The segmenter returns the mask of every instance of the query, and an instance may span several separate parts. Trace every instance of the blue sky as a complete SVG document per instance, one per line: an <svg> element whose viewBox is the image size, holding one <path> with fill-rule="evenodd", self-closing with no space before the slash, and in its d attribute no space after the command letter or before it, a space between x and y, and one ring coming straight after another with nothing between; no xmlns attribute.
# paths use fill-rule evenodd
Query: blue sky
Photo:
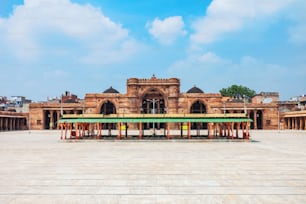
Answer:
<svg viewBox="0 0 306 204"><path fill-rule="evenodd" d="M302 0L193 0L156 0L152 1L142 0L26 0L1 0L0 9L0 78L2 86L0 95L5 96L22 95L36 101L44 100L48 97L60 96L64 91L68 90L82 98L88 93L99 93L112 86L122 93L126 93L126 80L132 77L149 78L154 74L159 78L178 77L181 81L181 93L196 85L207 93L214 93L233 84L246 86L258 92L265 91L279 91L281 100L286 100L291 97L306 94L306 1Z"/></svg>

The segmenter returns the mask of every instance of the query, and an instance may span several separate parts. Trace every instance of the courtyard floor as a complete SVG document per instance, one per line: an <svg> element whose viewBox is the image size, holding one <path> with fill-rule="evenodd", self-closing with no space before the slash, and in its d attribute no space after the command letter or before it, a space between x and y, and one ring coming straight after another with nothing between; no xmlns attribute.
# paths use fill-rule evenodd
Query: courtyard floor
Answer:
<svg viewBox="0 0 306 204"><path fill-rule="evenodd" d="M0 203L134 203L262 203L306 203L306 131L251 131L252 141L247 142L243 141L171 140L154 141L146 140L141 141L133 140L128 141L96 140L60 141L60 131L22 131L18 132L0 132Z"/></svg>

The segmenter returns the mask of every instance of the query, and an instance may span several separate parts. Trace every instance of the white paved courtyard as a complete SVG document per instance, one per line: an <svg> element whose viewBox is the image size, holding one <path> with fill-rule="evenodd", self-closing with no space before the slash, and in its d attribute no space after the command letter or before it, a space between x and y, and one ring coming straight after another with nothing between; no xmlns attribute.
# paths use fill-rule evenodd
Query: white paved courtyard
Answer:
<svg viewBox="0 0 306 204"><path fill-rule="evenodd" d="M295 132L259 131L250 133L254 142L210 142L206 140L184 141L99 141L95 140L85 141L59 141L60 132L56 131L26 131L24 132L0 132L0 203L164 203L306 203L306 132Z"/></svg>

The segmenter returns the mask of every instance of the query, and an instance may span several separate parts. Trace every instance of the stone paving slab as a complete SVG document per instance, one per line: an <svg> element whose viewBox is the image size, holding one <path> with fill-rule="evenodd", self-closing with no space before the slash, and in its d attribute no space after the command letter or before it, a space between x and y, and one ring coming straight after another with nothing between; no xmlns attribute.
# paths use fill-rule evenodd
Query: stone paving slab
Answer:
<svg viewBox="0 0 306 204"><path fill-rule="evenodd" d="M19 132L0 132L0 203L306 203L306 131L252 131L251 134L253 142L237 142L197 140L187 141L183 140L141 141L98 141L94 140L64 141L59 140L59 131L23 131Z"/></svg>

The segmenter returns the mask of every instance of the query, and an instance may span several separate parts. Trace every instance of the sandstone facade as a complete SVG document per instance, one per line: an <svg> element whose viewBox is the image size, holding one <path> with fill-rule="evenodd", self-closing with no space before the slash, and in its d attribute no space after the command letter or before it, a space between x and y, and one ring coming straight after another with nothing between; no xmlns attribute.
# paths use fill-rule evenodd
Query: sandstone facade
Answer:
<svg viewBox="0 0 306 204"><path fill-rule="evenodd" d="M251 129L278 129L278 110L277 99L275 93L271 94L272 100L263 100L259 97L270 97L267 93L255 96L251 102L240 100L233 100L226 97L222 97L220 93L205 93L197 87L193 87L185 93L181 92L180 87L180 80L176 78L162 79L156 78L154 75L148 79L131 78L127 80L127 93L120 93L111 87L102 93L87 93L83 102L77 103L34 103L30 105L30 119L32 129L53 129L57 128L57 122L62 114L105 114L118 113L122 114L137 113L162 113L166 114L177 113L183 114L186 113L245 113L254 121L251 124ZM144 128L151 128L153 124L146 124ZM156 128L163 128L163 124L156 124ZM200 124L201 128L207 128L206 124ZM196 124L193 124L194 129Z"/></svg>

